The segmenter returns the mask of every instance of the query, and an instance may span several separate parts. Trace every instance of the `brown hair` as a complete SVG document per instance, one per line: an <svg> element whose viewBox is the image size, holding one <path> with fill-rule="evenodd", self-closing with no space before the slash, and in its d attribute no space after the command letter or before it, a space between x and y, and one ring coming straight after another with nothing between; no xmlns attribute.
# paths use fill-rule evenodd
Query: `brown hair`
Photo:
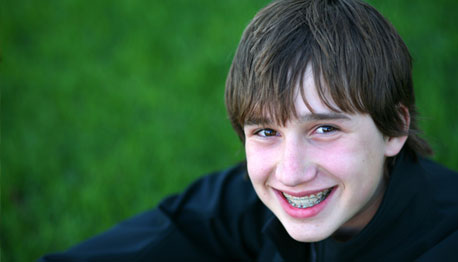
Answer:
<svg viewBox="0 0 458 262"><path fill-rule="evenodd" d="M332 110L350 113L366 113L370 115L378 128L385 136L392 137L409 135L404 149L415 155L427 155L432 153L428 143L418 136L417 117L411 72L412 68L412 59L406 46L392 25L377 11L366 3L354 0L279 0L271 3L260 11L253 19L244 32L234 58L227 78L225 96L227 109L231 123L242 141L244 141L243 125L247 121L260 116L270 116L276 123L284 125L289 118L296 117L294 99L298 83L302 83L306 67L311 65L318 94L323 102ZM402 106L408 109L410 114L410 125L407 131L402 113ZM307 107L302 88L299 89Z"/></svg>

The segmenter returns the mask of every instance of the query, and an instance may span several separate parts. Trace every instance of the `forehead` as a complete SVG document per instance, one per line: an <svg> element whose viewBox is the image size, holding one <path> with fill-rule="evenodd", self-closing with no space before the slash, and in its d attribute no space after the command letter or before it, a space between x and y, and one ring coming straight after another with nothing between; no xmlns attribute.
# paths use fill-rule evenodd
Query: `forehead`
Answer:
<svg viewBox="0 0 458 262"><path fill-rule="evenodd" d="M317 82L313 73L312 67L308 65L305 71L302 79L298 81L295 87L294 103L294 107L298 115L310 114L315 113L341 113L342 111L337 105L332 98L329 92L329 88L327 86L323 87L317 85L323 85L324 82L322 78ZM321 89L321 94L317 91Z"/></svg>

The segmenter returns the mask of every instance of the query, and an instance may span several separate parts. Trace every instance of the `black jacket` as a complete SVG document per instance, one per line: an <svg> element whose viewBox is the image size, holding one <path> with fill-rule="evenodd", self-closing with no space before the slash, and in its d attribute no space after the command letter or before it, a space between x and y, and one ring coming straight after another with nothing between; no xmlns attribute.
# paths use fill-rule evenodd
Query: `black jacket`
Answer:
<svg viewBox="0 0 458 262"><path fill-rule="evenodd" d="M381 205L371 222L357 235L345 242L338 242L331 238L311 244L298 242L289 237L281 224L257 197L247 176L245 164L241 164L228 170L203 177L190 186L184 193L164 199L156 209L144 213L119 224L107 232L86 241L64 252L45 256L39 261L458 261L458 174L443 167L429 160L422 159L418 162L401 155L391 174L388 186Z"/></svg>

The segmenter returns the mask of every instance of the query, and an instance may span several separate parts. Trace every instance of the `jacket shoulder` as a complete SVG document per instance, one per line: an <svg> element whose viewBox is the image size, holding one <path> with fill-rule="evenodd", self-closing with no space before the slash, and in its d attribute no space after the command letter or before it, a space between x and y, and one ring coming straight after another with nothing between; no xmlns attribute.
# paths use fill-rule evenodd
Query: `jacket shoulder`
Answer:
<svg viewBox="0 0 458 262"><path fill-rule="evenodd" d="M429 189L428 193L432 201L432 205L428 209L427 213L431 218L431 223L428 231L428 239L434 243L429 249L420 256L419 261L458 261L458 195L456 189L458 186L458 173L429 159L423 159L419 162L425 173L426 179Z"/></svg>
<svg viewBox="0 0 458 262"><path fill-rule="evenodd" d="M196 181L182 194L168 198L160 204L159 209L167 215L181 232L197 245L211 251L215 256L233 260L251 260L255 256L261 245L260 239L263 226L270 213L257 197L246 172L246 164L242 163L225 171L212 174Z"/></svg>
<svg viewBox="0 0 458 262"><path fill-rule="evenodd" d="M456 209L458 214L458 195L456 189L458 186L458 173L448 168L429 159L420 159L420 165L425 172L426 180L429 187L431 191L432 196L438 205L438 207L445 207L452 208Z"/></svg>
<svg viewBox="0 0 458 262"><path fill-rule="evenodd" d="M458 261L458 231L454 231L448 236L426 252L420 257L419 257L417 261L421 262L432 261L430 262L437 261Z"/></svg>

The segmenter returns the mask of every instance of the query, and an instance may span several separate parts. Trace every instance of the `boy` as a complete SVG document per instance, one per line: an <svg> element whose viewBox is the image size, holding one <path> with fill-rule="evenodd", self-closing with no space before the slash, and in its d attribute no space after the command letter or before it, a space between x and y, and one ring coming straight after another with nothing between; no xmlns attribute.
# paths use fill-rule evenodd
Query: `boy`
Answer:
<svg viewBox="0 0 458 262"><path fill-rule="evenodd" d="M194 183L183 194L165 199L158 208L121 223L116 227L63 253L43 257L42 261L217 261L223 260L272 261L409 261L456 260L458 243L458 197L454 190L458 175L422 157L432 153L429 145L418 136L411 69L411 58L407 48L395 30L375 9L364 3L352 0L280 0L273 2L259 12L245 30L232 64L226 83L226 104L231 123L245 146L247 162L225 171L207 176Z"/></svg>

